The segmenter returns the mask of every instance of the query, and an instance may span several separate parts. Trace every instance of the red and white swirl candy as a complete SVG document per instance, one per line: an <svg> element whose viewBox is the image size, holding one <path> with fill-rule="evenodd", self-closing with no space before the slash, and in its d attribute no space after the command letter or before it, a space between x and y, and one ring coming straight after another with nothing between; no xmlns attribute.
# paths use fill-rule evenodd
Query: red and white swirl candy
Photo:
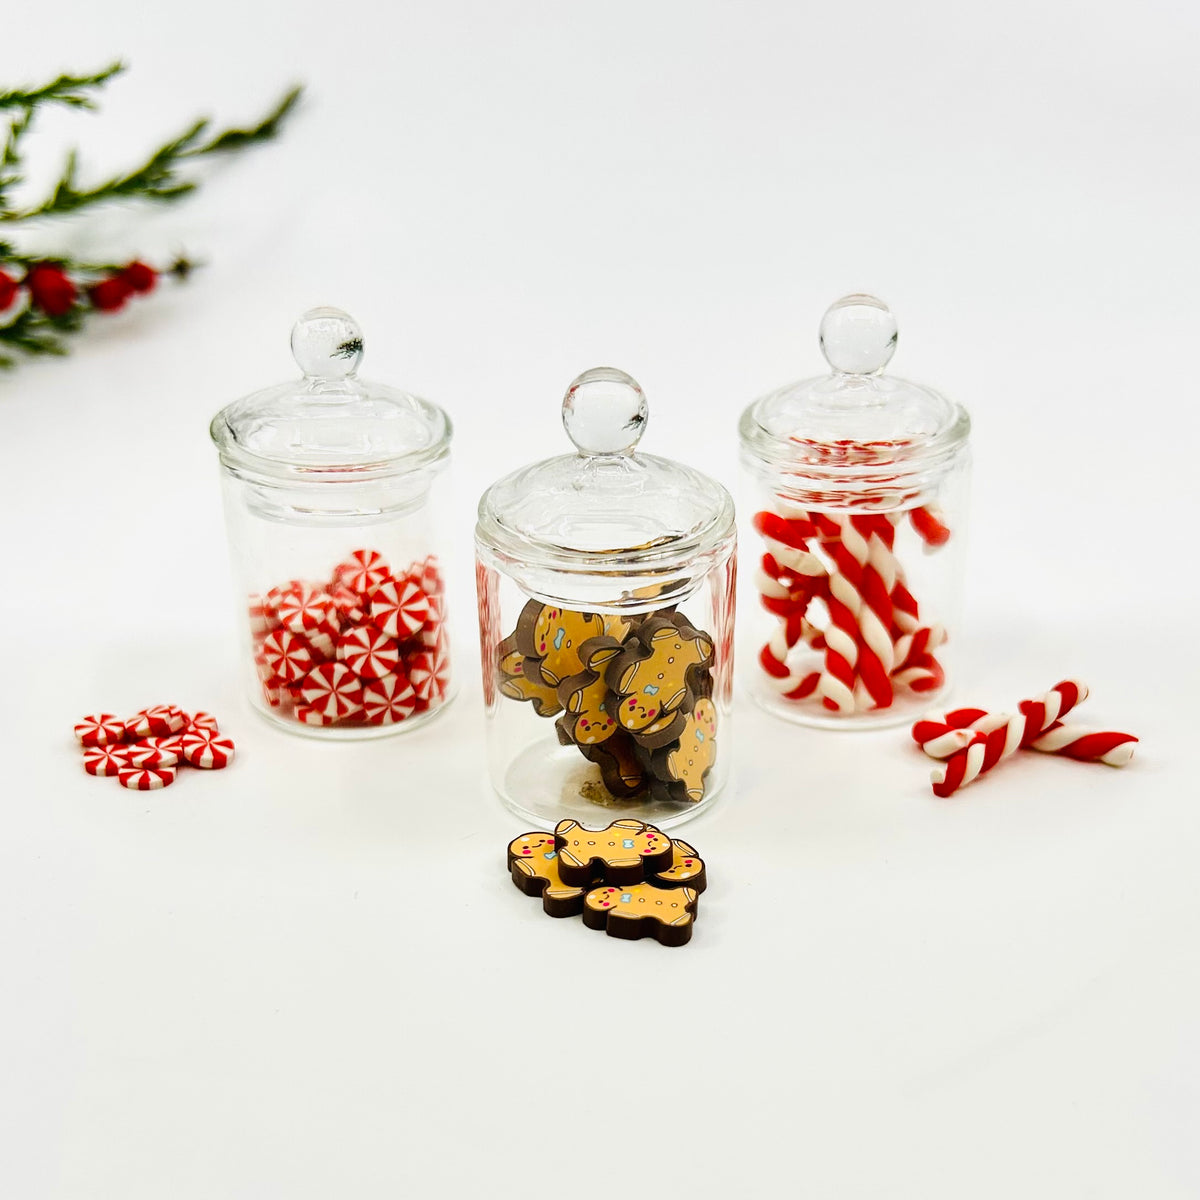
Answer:
<svg viewBox="0 0 1200 1200"><path fill-rule="evenodd" d="M75 738L85 747L91 747L109 745L121 742L125 736L125 722L114 714L103 713L85 716L74 727Z"/></svg>
<svg viewBox="0 0 1200 1200"><path fill-rule="evenodd" d="M121 771L129 768L128 748L122 743L93 746L85 746L83 756L84 769L89 775L105 777L116 777Z"/></svg>
<svg viewBox="0 0 1200 1200"><path fill-rule="evenodd" d="M358 714L362 711L363 692L362 683L344 663L335 661L318 664L306 677L298 689L305 707L322 717L334 720L342 720Z"/></svg>
<svg viewBox="0 0 1200 1200"><path fill-rule="evenodd" d="M122 786L133 790L146 791L163 789L176 781L177 771L174 766L149 767L131 767L119 771L117 777Z"/></svg>
<svg viewBox="0 0 1200 1200"><path fill-rule="evenodd" d="M399 667L401 655L397 642L380 631L369 626L361 626L351 630L340 638L337 647L337 657L346 664L355 675L364 680L376 680L392 673Z"/></svg>
<svg viewBox="0 0 1200 1200"><path fill-rule="evenodd" d="M418 699L423 706L429 707L444 700L449 689L449 659L444 651L434 649L418 652L407 659L407 669L409 680Z"/></svg>
<svg viewBox="0 0 1200 1200"><path fill-rule="evenodd" d="M430 611L428 597L415 581L407 578L400 580L387 580L369 595L371 620L388 636L400 641L418 634L429 617Z"/></svg>
<svg viewBox="0 0 1200 1200"><path fill-rule="evenodd" d="M365 684L363 690L363 710L366 723L374 725L392 724L405 720L417 710L418 698L404 673L398 672Z"/></svg>
<svg viewBox="0 0 1200 1200"><path fill-rule="evenodd" d="M339 584L361 596L365 596L391 578L391 569L381 553L371 549L360 549L352 552L346 561L334 568L333 577L335 584Z"/></svg>
<svg viewBox="0 0 1200 1200"><path fill-rule="evenodd" d="M298 682L307 676L318 659L307 640L287 629L277 629L266 635L259 648L258 655L266 673L264 684L269 687Z"/></svg>
<svg viewBox="0 0 1200 1200"><path fill-rule="evenodd" d="M203 769L220 769L226 767L234 756L235 748L232 740L214 731L194 729L183 735L181 742L181 751L186 762L193 767Z"/></svg>

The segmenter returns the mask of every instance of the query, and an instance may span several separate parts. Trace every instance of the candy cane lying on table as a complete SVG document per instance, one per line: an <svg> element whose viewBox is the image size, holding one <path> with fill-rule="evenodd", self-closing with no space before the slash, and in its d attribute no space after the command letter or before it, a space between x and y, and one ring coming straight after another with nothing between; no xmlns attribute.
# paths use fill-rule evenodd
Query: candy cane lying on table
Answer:
<svg viewBox="0 0 1200 1200"><path fill-rule="evenodd" d="M975 723L971 740L963 747L952 752L931 774L934 795L947 797L1023 747L1031 744L1077 704L1087 697L1087 686L1071 679L1055 685L1050 691L1034 699L1021 702L1018 715L986 714ZM926 722L917 722L912 735L920 742ZM952 727L948 721L940 723Z"/></svg>

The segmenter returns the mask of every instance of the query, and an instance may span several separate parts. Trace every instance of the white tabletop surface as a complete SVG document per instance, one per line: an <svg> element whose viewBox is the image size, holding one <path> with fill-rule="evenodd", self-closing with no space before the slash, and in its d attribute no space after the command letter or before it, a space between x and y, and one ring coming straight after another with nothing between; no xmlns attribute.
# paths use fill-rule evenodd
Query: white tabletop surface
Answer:
<svg viewBox="0 0 1200 1200"><path fill-rule="evenodd" d="M94 322L67 360L36 362L0 379L4 571L3 830L0 847L0 1194L17 1198L587 1196L1040 1197L1180 1197L1200 1195L1197 903L1196 648L1195 349L1200 322L1195 5L1053 2L472 4L212 2L202 7L66 1L5 18L4 83L129 59L99 115L48 115L33 146L44 181L75 138L87 177L124 166L199 111L248 120L292 79L310 88L282 143L218 169L195 198L169 211L113 213L40 231L38 244L164 258L181 247L209 264L191 280ZM827 303L853 289L878 292L899 315L897 370L964 401L975 418L976 481L960 700L1001 708L1073 674L1091 685L1087 722L1140 734L1138 757L1123 771L1027 755L947 802L930 796L926 762L904 733L806 734L738 704L737 787L689 829L713 880L688 948L622 942L544 916L506 878L502 850L520 828L485 791L469 538L478 491L500 472L565 447L556 411L564 385L585 366L617 364L641 379L653 411L644 444L736 482L735 414L754 395L820 368L814 330ZM276 733L238 696L232 596L207 419L230 398L290 375L290 322L319 302L347 307L367 331L366 372L437 398L457 422L452 613L463 692L445 718L411 737L346 748ZM80 714L160 702L214 711L240 746L233 768L145 796L84 775L70 729Z"/></svg>

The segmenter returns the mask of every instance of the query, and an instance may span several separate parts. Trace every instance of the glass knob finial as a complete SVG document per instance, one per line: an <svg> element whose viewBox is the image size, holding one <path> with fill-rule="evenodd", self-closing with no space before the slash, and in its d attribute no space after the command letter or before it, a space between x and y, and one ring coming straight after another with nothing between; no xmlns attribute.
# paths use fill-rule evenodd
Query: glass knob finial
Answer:
<svg viewBox="0 0 1200 1200"><path fill-rule="evenodd" d="M361 362L363 351L362 331L358 325L346 312L332 307L317 307L303 314L293 327L291 335L291 348L295 360L306 377L329 380L353 377Z"/></svg>
<svg viewBox="0 0 1200 1200"><path fill-rule="evenodd" d="M581 454L592 456L626 454L633 450L643 433L648 417L647 402L641 387L631 376L617 369L601 367L589 370L578 376L569 387L563 399L562 414L564 429Z"/></svg>
<svg viewBox="0 0 1200 1200"><path fill-rule="evenodd" d="M864 294L853 294L842 297L826 311L820 326L820 345L825 358L835 372L858 375L869 375L882 370L889 362L897 345L898 333L896 319L888 306L876 297Z"/></svg>

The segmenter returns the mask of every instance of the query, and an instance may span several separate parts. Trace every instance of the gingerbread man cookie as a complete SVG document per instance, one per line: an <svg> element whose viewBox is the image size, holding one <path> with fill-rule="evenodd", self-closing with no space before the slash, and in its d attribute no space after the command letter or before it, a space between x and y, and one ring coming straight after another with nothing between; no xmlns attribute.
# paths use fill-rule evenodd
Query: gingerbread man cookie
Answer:
<svg viewBox="0 0 1200 1200"><path fill-rule="evenodd" d="M609 936L631 940L651 935L663 945L676 946L685 944L690 940L697 910L698 892L691 887L659 888L647 882L627 886L609 885L590 891L584 899L583 921L589 928L606 931Z"/></svg>
<svg viewBox="0 0 1200 1200"><path fill-rule="evenodd" d="M537 679L555 689L567 676L579 673L583 668L579 650L587 639L604 635L604 619L597 614L577 612L531 600L523 607L514 635L515 644L525 657L524 672L526 677Z"/></svg>
<svg viewBox="0 0 1200 1200"><path fill-rule="evenodd" d="M566 917L581 913L586 886L570 886L563 883L558 870L558 855L553 834L533 832L521 835L510 842L507 849L507 861L514 884L527 895L541 895L544 912L553 917Z"/></svg>
<svg viewBox="0 0 1200 1200"><path fill-rule="evenodd" d="M498 658L497 667L498 687L501 694L512 699L531 702L538 716L550 717L562 711L554 688L542 683L540 679L527 675L525 671L525 657L515 643L515 637L510 637L499 644L497 650Z"/></svg>
<svg viewBox="0 0 1200 1200"><path fill-rule="evenodd" d="M561 880L568 885L587 885L599 878L621 885L638 883L650 875L669 868L673 858L671 840L654 827L635 819L621 819L600 830L588 830L573 820L560 821L555 828L555 845L559 855L558 868Z"/></svg>
<svg viewBox="0 0 1200 1200"><path fill-rule="evenodd" d="M567 729L571 742L581 746L598 744L610 738L619 728L613 711L615 698L609 688L605 675L608 664L621 653L622 645L616 638L606 635L584 641L579 651L584 670L559 682L556 698L567 714L559 723Z"/></svg>
<svg viewBox="0 0 1200 1200"><path fill-rule="evenodd" d="M706 779L716 759L716 734L717 718L716 708L711 698L696 699L693 711L687 715L678 743L652 752L649 757L653 779L652 788L659 797L678 802L699 802L705 794Z"/></svg>
<svg viewBox="0 0 1200 1200"><path fill-rule="evenodd" d="M680 614L671 618L649 617L626 641L620 654L613 658L606 669L606 680L617 697L617 719L639 744L649 749L665 746L679 738L684 731L686 714L691 708L697 693L705 691L708 668L713 656L713 642L709 636L691 627Z"/></svg>

